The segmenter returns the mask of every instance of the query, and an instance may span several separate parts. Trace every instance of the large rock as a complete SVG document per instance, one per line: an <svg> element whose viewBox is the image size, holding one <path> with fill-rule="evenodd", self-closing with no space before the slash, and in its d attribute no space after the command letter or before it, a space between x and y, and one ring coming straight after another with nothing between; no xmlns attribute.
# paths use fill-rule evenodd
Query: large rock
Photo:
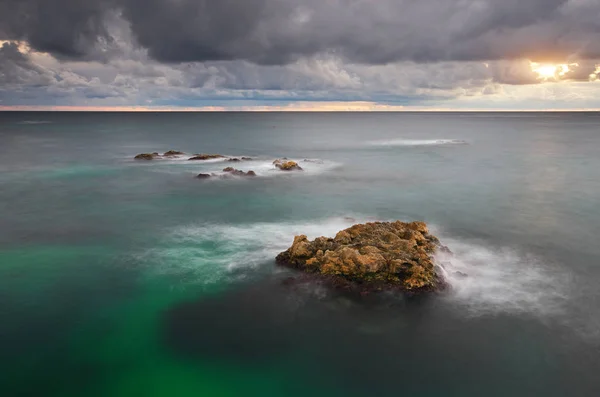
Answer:
<svg viewBox="0 0 600 397"><path fill-rule="evenodd" d="M191 160L209 160L214 159L225 158L225 156L218 154L197 154L192 157L188 159Z"/></svg>
<svg viewBox="0 0 600 397"><path fill-rule="evenodd" d="M320 237L310 242L305 235L296 236L291 247L277 256L277 263L334 280L336 285L356 286L363 290L398 289L409 292L433 291L444 285L441 276L437 274L432 255L442 247L436 237L429 234L426 224L422 222L405 223L397 222L377 222L355 225L338 233L334 238Z"/></svg>
<svg viewBox="0 0 600 397"><path fill-rule="evenodd" d="M273 162L273 164L279 169L285 171L293 171L295 170L300 171L304 170L294 161L282 159L278 159Z"/></svg>

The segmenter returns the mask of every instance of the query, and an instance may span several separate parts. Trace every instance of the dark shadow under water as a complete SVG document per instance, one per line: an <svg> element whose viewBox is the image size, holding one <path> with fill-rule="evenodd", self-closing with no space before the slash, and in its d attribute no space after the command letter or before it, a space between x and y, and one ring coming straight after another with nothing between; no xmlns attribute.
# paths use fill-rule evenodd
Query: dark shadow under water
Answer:
<svg viewBox="0 0 600 397"><path fill-rule="evenodd" d="M446 303L440 296L423 296L411 298L387 294L360 297L326 289L313 283L290 285L275 277L213 298L183 303L170 309L164 316L164 343L177 354L187 358L225 360L250 367L257 365L289 366L285 371L309 382L327 382L347 395L391 395L430 396L445 395L530 396L595 395L596 377L591 369L600 361L596 355L587 353L585 344L574 342L572 335L560 335L535 318L523 315L500 315L472 318ZM579 357L576 363L569 357ZM572 354L575 348L579 354Z"/></svg>

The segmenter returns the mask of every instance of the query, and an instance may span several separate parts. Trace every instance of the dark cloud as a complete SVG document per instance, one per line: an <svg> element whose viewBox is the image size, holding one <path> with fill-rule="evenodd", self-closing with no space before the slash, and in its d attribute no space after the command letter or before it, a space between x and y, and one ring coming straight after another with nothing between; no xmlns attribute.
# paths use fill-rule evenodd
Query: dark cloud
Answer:
<svg viewBox="0 0 600 397"><path fill-rule="evenodd" d="M551 78L543 78L533 71L529 61L571 64L571 69L560 79L581 82L600 79L600 0L197 0L0 0L0 40L9 40L0 44L0 105L38 104L93 105L205 105L230 101L259 104L266 101L368 101L397 104L422 104L432 101L491 98L527 96L573 100L574 94ZM595 100L600 84L577 85L577 96L582 102ZM544 91L527 92L544 82Z"/></svg>
<svg viewBox="0 0 600 397"><path fill-rule="evenodd" d="M0 48L0 88L8 88L11 86L23 85L32 86L41 86L51 84L53 80L47 71L31 62L27 56L20 52L18 46L13 43L4 43Z"/></svg>
<svg viewBox="0 0 600 397"><path fill-rule="evenodd" d="M110 16L117 14L129 23L132 35L138 45L148 50L150 56L162 62L177 63L198 61L245 60L260 64L285 64L305 56L327 53L333 53L355 63L380 64L405 60L420 62L489 60L528 58L561 60L572 57L584 59L600 57L600 2L595 0L348 0L23 0L0 0L0 38L25 40L36 50L49 52L60 57L81 58L98 57L115 42L111 30Z"/></svg>
<svg viewBox="0 0 600 397"><path fill-rule="evenodd" d="M112 0L0 0L0 39L24 40L37 50L51 53L58 56L77 58L83 57L93 47L102 41L110 42L111 38L106 29L104 22L106 12L115 7L117 2Z"/></svg>

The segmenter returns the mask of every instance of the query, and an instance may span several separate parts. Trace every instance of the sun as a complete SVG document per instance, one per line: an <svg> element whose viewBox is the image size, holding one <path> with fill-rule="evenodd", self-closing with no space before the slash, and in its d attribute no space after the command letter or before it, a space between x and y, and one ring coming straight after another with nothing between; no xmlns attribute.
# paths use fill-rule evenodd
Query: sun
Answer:
<svg viewBox="0 0 600 397"><path fill-rule="evenodd" d="M530 62L531 70L538 74L538 79L546 81L549 80L559 80L567 74L573 70L573 68L579 66L577 63L567 64L543 64L534 62Z"/></svg>

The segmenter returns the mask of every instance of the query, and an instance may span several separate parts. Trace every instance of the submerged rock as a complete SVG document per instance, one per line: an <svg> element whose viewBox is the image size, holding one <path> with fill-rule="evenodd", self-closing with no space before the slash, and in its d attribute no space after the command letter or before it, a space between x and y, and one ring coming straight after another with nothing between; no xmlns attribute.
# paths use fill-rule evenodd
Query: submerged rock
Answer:
<svg viewBox="0 0 600 397"><path fill-rule="evenodd" d="M233 168L234 167L227 167L223 169L223 172L230 174L228 175L243 176L247 176L252 177L257 176L255 172L251 170L247 172Z"/></svg>
<svg viewBox="0 0 600 397"><path fill-rule="evenodd" d="M173 157L178 156L185 155L185 153L180 151L170 150L163 154L164 157Z"/></svg>
<svg viewBox="0 0 600 397"><path fill-rule="evenodd" d="M152 160L161 157L159 153L155 152L153 153L145 153L139 154L134 157L135 160Z"/></svg>
<svg viewBox="0 0 600 397"><path fill-rule="evenodd" d="M200 179L207 179L211 177L211 174L201 173L196 176L196 177Z"/></svg>
<svg viewBox="0 0 600 397"><path fill-rule="evenodd" d="M192 157L188 159L191 160L208 160L212 159L225 158L225 156L218 154L197 154Z"/></svg>
<svg viewBox="0 0 600 397"><path fill-rule="evenodd" d="M298 269L321 276L330 280L337 286L354 286L364 291L390 289L397 289L409 292L434 291L443 286L443 280L436 272L432 256L437 250L442 248L437 238L429 233L426 224L422 222L405 223L397 222L377 222L355 225L338 233L334 238L320 237L310 242L305 235L296 236L291 247L277 256L276 260L278 264Z"/></svg>
<svg viewBox="0 0 600 397"><path fill-rule="evenodd" d="M273 162L273 163L278 169L286 171L291 171L295 170L302 171L303 169L294 161L286 161L285 157L282 161L282 159L278 159Z"/></svg>
<svg viewBox="0 0 600 397"><path fill-rule="evenodd" d="M238 162L242 161L241 159L237 158L230 158L226 161L233 162Z"/></svg>

